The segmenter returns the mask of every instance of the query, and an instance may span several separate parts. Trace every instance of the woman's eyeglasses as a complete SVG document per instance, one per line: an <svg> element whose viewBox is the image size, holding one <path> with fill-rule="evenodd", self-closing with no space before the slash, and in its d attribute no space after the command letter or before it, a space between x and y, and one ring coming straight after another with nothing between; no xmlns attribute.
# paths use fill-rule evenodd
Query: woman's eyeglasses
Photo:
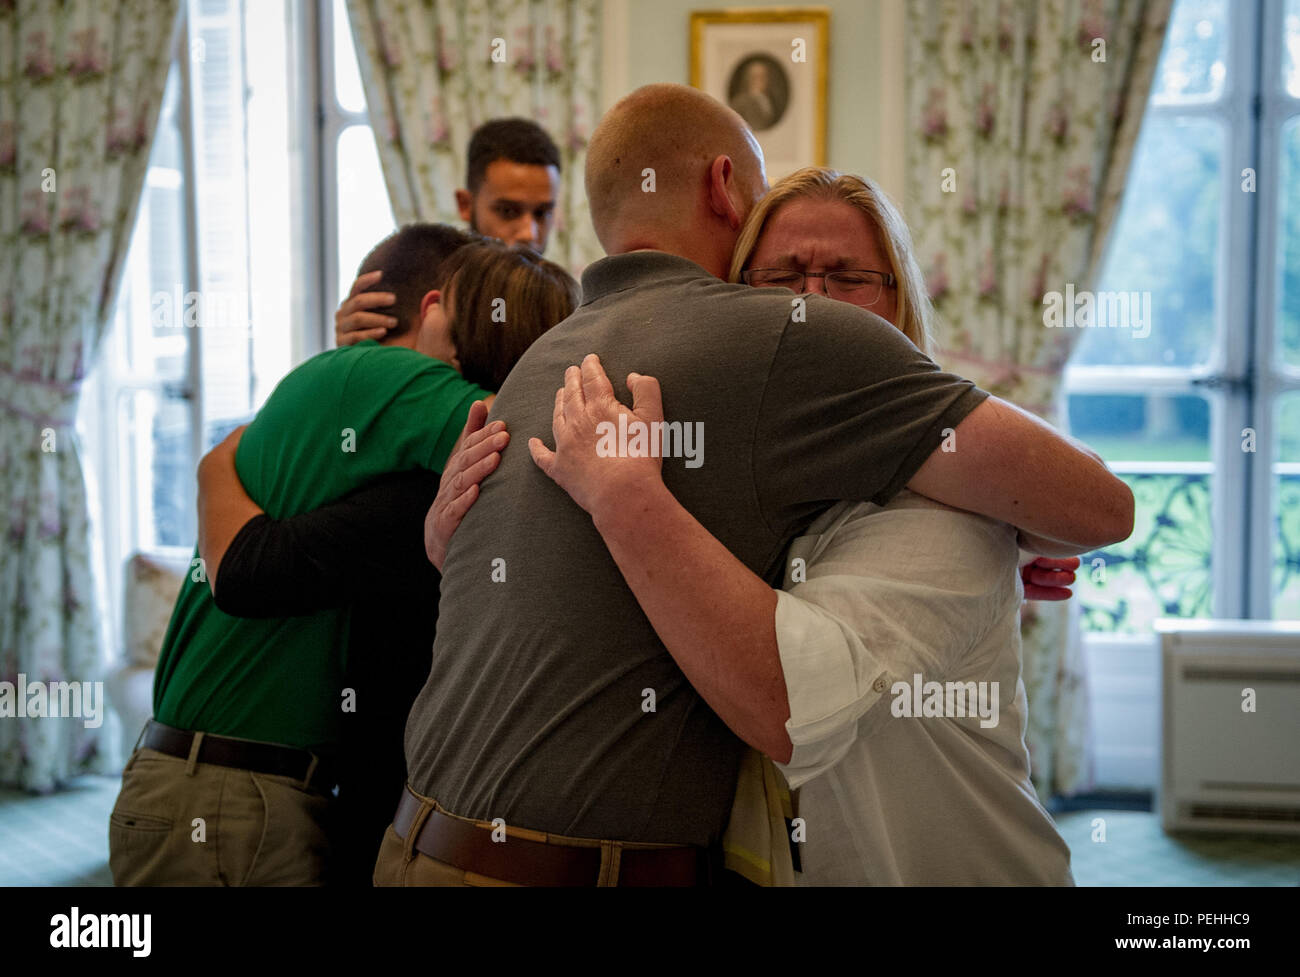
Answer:
<svg viewBox="0 0 1300 977"><path fill-rule="evenodd" d="M826 285L826 293L831 298L866 306L874 304L880 296L884 287L893 287L897 281L893 274L867 270L846 270L820 273L795 271L788 269L750 269L741 273L742 280L748 285L756 287L786 287L798 293L803 292L806 278L824 278Z"/></svg>

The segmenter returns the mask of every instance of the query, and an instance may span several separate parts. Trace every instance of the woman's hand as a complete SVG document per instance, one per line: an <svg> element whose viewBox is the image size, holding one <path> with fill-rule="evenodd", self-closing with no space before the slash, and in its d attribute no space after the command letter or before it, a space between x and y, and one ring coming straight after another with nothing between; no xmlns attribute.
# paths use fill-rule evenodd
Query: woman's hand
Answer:
<svg viewBox="0 0 1300 977"><path fill-rule="evenodd" d="M476 401L471 407L465 428L442 473L437 495L426 516L424 534L426 553L431 563L441 572L450 538L478 496L478 484L496 468L509 438L504 421L496 421L485 427L488 410L487 401Z"/></svg>
<svg viewBox="0 0 1300 977"><path fill-rule="evenodd" d="M1080 565L1080 557L1060 558L1039 557L1020 568L1024 589L1024 599L1029 600L1052 601L1062 601L1070 599L1073 595L1069 588L1075 581L1075 571Z"/></svg>
<svg viewBox="0 0 1300 977"><path fill-rule="evenodd" d="M369 339L382 340L392 328L399 324L394 316L371 312L366 310L391 306L396 300L394 293L364 291L382 278L382 269L377 269L360 276L355 280L347 297L335 312L335 331L336 345L341 346L351 345Z"/></svg>
<svg viewBox="0 0 1300 977"><path fill-rule="evenodd" d="M531 438L527 444L535 463L593 517L627 501L646 486L661 481L662 458L658 456L629 456L619 440L619 416L626 415L629 442L639 427L663 421L660 385L655 378L633 373L628 375L627 384L634 398L631 410L618 401L597 354L588 354L580 367L572 366L566 370L564 387L557 391L553 417L554 452L538 438Z"/></svg>

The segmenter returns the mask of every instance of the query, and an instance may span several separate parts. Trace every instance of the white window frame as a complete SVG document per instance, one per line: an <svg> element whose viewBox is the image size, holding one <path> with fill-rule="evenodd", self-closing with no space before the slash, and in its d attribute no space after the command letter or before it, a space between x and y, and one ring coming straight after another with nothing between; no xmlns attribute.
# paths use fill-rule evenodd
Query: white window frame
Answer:
<svg viewBox="0 0 1300 977"><path fill-rule="evenodd" d="M1204 395L1211 407L1210 453L1214 471L1211 495L1214 562L1212 568L1214 616L1225 618L1245 615L1247 534L1242 517L1227 510L1228 500L1246 498L1249 460L1240 449L1240 440L1227 435L1248 425L1250 343L1232 343L1233 332L1252 323L1251 242L1258 221L1253 201L1240 201L1240 170L1253 164L1256 121L1252 108L1256 69L1254 4L1229 5L1227 19L1230 70L1221 96L1211 101L1153 100L1147 108L1143 126L1156 119L1185 116L1211 118L1221 125L1224 137L1218 279L1220 291L1213 356L1198 367L1155 367L1067 366L1062 396L1074 393ZM1112 464L1114 471L1146 470L1152 466L1136 463ZM1201 467L1188 462L1187 471Z"/></svg>
<svg viewBox="0 0 1300 977"><path fill-rule="evenodd" d="M290 0L290 77L300 79L303 89L289 96L300 104L291 150L295 162L293 174L304 190L295 196L292 222L297 238L288 273L304 283L301 322L297 322L291 346L296 363L333 344L332 310L337 304L337 224L335 147L337 136L347 125L369 122L365 114L336 112L329 123L323 104L334 104L329 0ZM85 410L80 417L84 438L92 511L97 517L96 557L104 572L102 597L113 621L114 648L120 648L125 561L134 552L185 562L191 557L192 545L173 546L148 543L139 501L150 497L153 473L133 456L131 434L117 423L120 399L145 389L162 399L165 385L148 373L124 373L115 367L114 346L121 338L109 332L84 392ZM196 134L193 107L193 29L187 2L182 0L170 61L177 70L179 90L174 117L160 119L159 126L176 124L181 150L184 209L184 294L198 290L202 277L197 190ZM190 417L190 467L194 468L207 449L204 412L203 345L195 329L183 329L187 345L186 377L170 393L188 402Z"/></svg>
<svg viewBox="0 0 1300 977"><path fill-rule="evenodd" d="M1282 79L1285 0L1264 0L1264 22L1259 70L1260 86L1256 109L1258 116L1258 149L1254 160L1243 165L1255 166L1257 177L1257 202L1261 216L1254 239L1256 258L1253 283L1259 315L1255 323L1253 355L1259 367L1255 381L1251 424L1257 435L1251 484L1242 499L1249 499L1250 535L1253 545L1249 579L1265 583L1249 587L1247 617L1262 619L1273 618L1272 568L1273 556L1273 489L1276 470L1276 407L1282 395L1300 391L1300 369L1286 366L1276 352L1278 329L1278 238L1281 197L1279 182L1282 127L1300 115L1300 99L1286 93Z"/></svg>

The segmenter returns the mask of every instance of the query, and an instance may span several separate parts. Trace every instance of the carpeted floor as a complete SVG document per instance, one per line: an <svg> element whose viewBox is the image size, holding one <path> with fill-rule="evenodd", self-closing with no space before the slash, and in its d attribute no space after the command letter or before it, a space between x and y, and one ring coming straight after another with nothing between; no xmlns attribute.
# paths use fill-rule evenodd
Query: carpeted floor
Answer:
<svg viewBox="0 0 1300 977"><path fill-rule="evenodd" d="M77 779L69 789L45 796L37 796L9 789L0 789L0 886L45 886L112 885L108 864L108 820L120 786L120 777L87 776Z"/></svg>
<svg viewBox="0 0 1300 977"><path fill-rule="evenodd" d="M1077 884L1085 886L1300 886L1300 837L1193 836L1171 837L1162 833L1156 815L1147 812L1096 810L1060 814L1057 825L1071 849L1073 870ZM43 798L11 790L0 790L0 886L68 886L112 884L107 864L107 825L120 783L117 777L83 777L70 789ZM1104 819L1105 841L1101 841L1094 820Z"/></svg>
<svg viewBox="0 0 1300 977"><path fill-rule="evenodd" d="M1147 812L1096 810L1061 814L1056 817L1058 829L1072 850L1072 871L1079 886L1300 886L1300 836L1189 835L1169 836L1162 831L1157 815ZM1104 821L1104 839L1094 823L1099 818Z"/></svg>

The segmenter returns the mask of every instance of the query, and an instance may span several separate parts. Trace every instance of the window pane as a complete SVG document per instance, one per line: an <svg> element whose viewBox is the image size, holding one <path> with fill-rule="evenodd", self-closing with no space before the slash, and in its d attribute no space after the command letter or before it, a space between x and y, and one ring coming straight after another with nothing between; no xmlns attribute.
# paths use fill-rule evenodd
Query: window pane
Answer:
<svg viewBox="0 0 1300 977"><path fill-rule="evenodd" d="M185 205L175 99L180 83L174 66L168 84L168 92L153 148L116 308L114 327L118 332L125 355L124 369L133 376L158 379L176 391L188 375L188 342L182 318L176 314L182 303L186 273Z"/></svg>
<svg viewBox="0 0 1300 977"><path fill-rule="evenodd" d="M1284 17L1283 44L1283 82L1286 92L1293 97L1300 97L1300 0L1287 0Z"/></svg>
<svg viewBox="0 0 1300 977"><path fill-rule="evenodd" d="M1275 314L1278 356L1287 366L1300 367L1300 124L1300 120L1292 119L1281 128L1280 197L1278 215L1278 304Z"/></svg>
<svg viewBox="0 0 1300 977"><path fill-rule="evenodd" d="M192 545L195 531L193 505L195 459L191 456L191 410L184 389L188 373L188 338L183 317L186 257L185 217L180 138L177 122L180 81L176 65L171 67L136 221L124 265L111 328L114 356L101 362L102 382L110 389L122 389L124 383L150 387L124 390L116 399L122 484L116 490L132 507L123 544L127 552L139 548ZM124 554L109 554L115 560Z"/></svg>
<svg viewBox="0 0 1300 977"><path fill-rule="evenodd" d="M193 99L200 282L192 303L196 336L202 347L203 378L201 383L205 446L215 444L213 425L251 411L251 372L248 324L248 222L245 128L243 124L245 81L238 0L191 0L193 38L201 55L194 64Z"/></svg>
<svg viewBox="0 0 1300 977"><path fill-rule="evenodd" d="M1300 393L1290 393L1279 397L1276 417L1277 445L1277 458L1274 468L1274 516L1276 527L1274 537L1275 557L1274 561L1273 614L1275 618L1295 620L1300 619Z"/></svg>
<svg viewBox="0 0 1300 977"><path fill-rule="evenodd" d="M1076 591L1083 607L1084 627L1090 631L1131 634L1149 633L1156 617L1198 618L1212 616L1212 537L1210 517L1211 475L1207 470L1147 473L1118 473L1135 495L1135 528L1129 540L1115 547L1083 556Z"/></svg>
<svg viewBox="0 0 1300 977"><path fill-rule="evenodd" d="M395 222L388 197L377 152L370 127L358 125L345 128L339 136L337 155L338 168L339 260L339 296L346 296L361 262L374 245L395 229Z"/></svg>
<svg viewBox="0 0 1300 977"><path fill-rule="evenodd" d="M253 151L248 155L248 202L249 304L251 331L254 409L259 408L294 363L294 329L301 324L302 276L295 275L290 260L295 244L291 231L294 188L291 170L291 150L287 136L292 127L291 88L288 71L285 0L263 1L253 9L245 8L245 31L248 48L247 130Z"/></svg>
<svg viewBox="0 0 1300 977"><path fill-rule="evenodd" d="M202 346L202 384L204 443L210 447L234 424L248 419L291 364L294 320L288 282L292 280L290 234L293 200L286 64L285 0L265 0L251 9L239 0L190 0L193 36L198 52L193 79L200 282L196 301L197 337Z"/></svg>
<svg viewBox="0 0 1300 977"><path fill-rule="evenodd" d="M153 521L156 545L190 547L197 534L195 502L195 464L191 462L191 408L188 401L164 396L158 400L154 414L152 474L153 482Z"/></svg>
<svg viewBox="0 0 1300 977"><path fill-rule="evenodd" d="M1221 124L1212 120L1148 116L1140 135L1117 224L1101 274L1099 293L1138 293L1144 315L1150 309L1149 321L1141 321L1133 314L1127 328L1089 328L1081 335L1072 363L1084 365L1194 366L1208 362L1214 345L1219 314L1219 291L1216 272L1219 263L1224 135Z"/></svg>
<svg viewBox="0 0 1300 977"><path fill-rule="evenodd" d="M1077 394L1068 397L1070 433L1090 446L1108 462L1206 462L1210 460L1210 406L1206 399L1197 395Z"/></svg>
<svg viewBox="0 0 1300 977"><path fill-rule="evenodd" d="M126 553L137 549L152 551L161 546L193 546L196 534L196 517L194 501L194 466L190 461L190 408L187 402L161 396L150 389L122 389L119 394L116 421L119 463L124 482L119 491L120 509L129 538L125 542Z"/></svg>
<svg viewBox="0 0 1300 977"><path fill-rule="evenodd" d="M334 47L334 61L336 96L339 106L348 112L366 112L366 105L353 38L350 21L344 0L334 0L333 19Z"/></svg>
<svg viewBox="0 0 1300 977"><path fill-rule="evenodd" d="M1145 633L1157 617L1207 617L1212 612L1212 532L1211 515L1212 467L1210 463L1211 407L1205 397L1185 394L1071 394L1068 401L1070 432L1097 450L1135 493L1135 532L1124 543L1084 556L1076 588L1088 630L1118 633Z"/></svg>
<svg viewBox="0 0 1300 977"><path fill-rule="evenodd" d="M1175 5L1154 83L1153 97L1161 102L1198 101L1215 98L1222 93L1227 72L1228 39L1227 0L1179 0Z"/></svg>

